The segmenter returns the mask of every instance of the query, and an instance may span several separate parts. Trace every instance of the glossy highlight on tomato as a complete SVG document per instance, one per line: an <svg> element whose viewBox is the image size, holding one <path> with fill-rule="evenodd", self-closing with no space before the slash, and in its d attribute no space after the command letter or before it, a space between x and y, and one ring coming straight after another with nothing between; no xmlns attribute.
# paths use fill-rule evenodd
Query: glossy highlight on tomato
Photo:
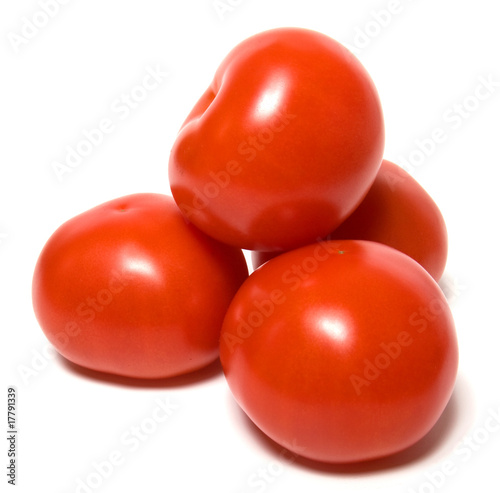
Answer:
<svg viewBox="0 0 500 493"><path fill-rule="evenodd" d="M60 354L74 363L93 370L137 378L162 378L189 372L205 366L217 359L220 328L229 302L249 273L242 251L222 244L202 233L185 220L171 197L158 194L135 194L109 201L72 218L57 229L43 248L34 271L32 290L34 311L44 333Z"/></svg>
<svg viewBox="0 0 500 493"><path fill-rule="evenodd" d="M279 28L254 35L237 45L221 63L210 86L195 105L182 127L172 149L169 162L169 179L174 199L185 216L205 233L223 242L243 248L274 251L289 249L312 242L333 230L357 207L373 182L381 163L384 144L384 128L382 110L375 86L361 63L343 46L328 36L307 29Z"/></svg>
<svg viewBox="0 0 500 493"><path fill-rule="evenodd" d="M437 282L445 270L448 248L448 242L446 226L442 214L434 201L418 182L402 168L387 160L383 160L381 167L374 182L365 198L358 207L341 225L328 235L325 239L357 239L374 241L388 245L410 256L426 269ZM251 256L254 268L279 254L275 252L262 252L254 251Z"/></svg>
<svg viewBox="0 0 500 493"><path fill-rule="evenodd" d="M295 453L317 461L340 463L365 461L393 454L414 444L432 428L442 413L452 393L457 372L458 350L453 318L443 293L431 276L415 261L405 254L380 243L357 240L340 240L321 242L291 251L272 259L251 274L239 290L228 309L221 335L221 359L225 375L234 398L252 421L267 435L281 445Z"/></svg>

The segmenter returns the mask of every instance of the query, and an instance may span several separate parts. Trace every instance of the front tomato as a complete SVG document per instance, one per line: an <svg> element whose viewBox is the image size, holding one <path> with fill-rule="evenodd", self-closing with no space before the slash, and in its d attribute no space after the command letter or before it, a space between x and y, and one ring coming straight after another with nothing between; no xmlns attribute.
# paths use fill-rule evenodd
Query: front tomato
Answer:
<svg viewBox="0 0 500 493"><path fill-rule="evenodd" d="M169 165L169 178L173 196L186 217L206 233L223 242L247 249L284 250L307 244L329 233L351 213L363 198L374 179L382 159L384 136L382 111L376 90L368 74L358 60L343 46L327 36L310 30L294 28L281 28L260 33L245 40L233 49L218 68L212 83L188 116L172 148Z"/></svg>
<svg viewBox="0 0 500 493"><path fill-rule="evenodd" d="M448 402L455 382L458 360L457 342L452 316L441 290L429 274L410 257L392 248L373 242L353 240L320 243L301 248L272 259L253 273L241 287L230 306L224 322L221 338L221 361L230 388L236 400L249 417L264 433L291 451L315 460L336 463L354 462L378 458L405 449L423 437L434 425Z"/></svg>
<svg viewBox="0 0 500 493"><path fill-rule="evenodd" d="M221 244L205 235L184 220L171 197L157 194L136 194L110 201L81 214L63 224L49 239L42 251L35 268L32 290L34 311L44 333L60 354L76 364L95 370L139 378L160 378L188 372L209 364L218 357L218 342L221 324L229 302L248 273L242 251Z"/></svg>

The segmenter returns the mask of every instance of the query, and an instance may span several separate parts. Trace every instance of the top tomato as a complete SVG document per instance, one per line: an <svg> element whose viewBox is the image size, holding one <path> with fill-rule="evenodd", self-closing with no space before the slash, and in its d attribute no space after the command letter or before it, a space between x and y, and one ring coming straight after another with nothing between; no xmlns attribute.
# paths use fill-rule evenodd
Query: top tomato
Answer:
<svg viewBox="0 0 500 493"><path fill-rule="evenodd" d="M169 174L173 196L184 215L203 231L219 240L242 248L265 250L288 249L311 242L335 229L359 204L374 180L382 160L384 141L383 116L377 92L367 72L350 52L331 38L313 31L295 28L281 28L264 32L245 40L232 50L219 67L211 85L196 104L184 123L171 152Z"/></svg>

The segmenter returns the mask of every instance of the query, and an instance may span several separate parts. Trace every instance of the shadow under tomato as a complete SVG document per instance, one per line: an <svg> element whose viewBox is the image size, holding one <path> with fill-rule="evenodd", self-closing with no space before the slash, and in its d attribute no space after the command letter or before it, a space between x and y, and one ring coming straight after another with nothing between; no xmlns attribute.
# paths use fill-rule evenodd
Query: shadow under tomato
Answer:
<svg viewBox="0 0 500 493"><path fill-rule="evenodd" d="M399 468L425 460L433 456L445 455L455 447L463 436L473 420L475 411L472 399L471 390L467 382L462 378L458 378L454 391L445 409L435 425L421 440L412 446L398 453L382 458L358 463L340 464L333 464L315 461L307 458L298 456L289 462L294 467L299 467L322 474L354 475L365 474L371 474ZM252 422L231 397L238 424L244 428L252 440L265 450L276 460L283 460L283 447L268 437Z"/></svg>
<svg viewBox="0 0 500 493"><path fill-rule="evenodd" d="M192 386L215 378L219 378L223 376L222 368L219 359L208 365L198 370L188 373L172 377L153 379L147 379L133 378L96 371L78 365L68 360L61 355L57 355L57 359L64 369L75 376L82 378L119 386L139 388L171 388Z"/></svg>
<svg viewBox="0 0 500 493"><path fill-rule="evenodd" d="M317 197L305 198L295 196L290 202L279 201L279 206L270 207L261 212L248 227L247 238L265 238L267 243L254 244L252 250L269 251L286 251L310 244L325 236L337 226L335 219L340 215L340 211L330 202Z"/></svg>

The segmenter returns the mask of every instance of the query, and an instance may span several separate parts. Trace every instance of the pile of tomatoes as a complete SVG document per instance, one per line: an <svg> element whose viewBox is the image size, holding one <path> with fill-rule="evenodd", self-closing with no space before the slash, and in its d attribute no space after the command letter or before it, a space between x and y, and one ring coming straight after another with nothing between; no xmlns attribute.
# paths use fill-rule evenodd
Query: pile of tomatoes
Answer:
<svg viewBox="0 0 500 493"><path fill-rule="evenodd" d="M41 252L33 278L33 306L41 328L57 350L70 361L93 370L144 379L169 377L196 370L220 358L226 379L238 404L264 433L293 452L315 460L334 463L363 461L392 454L413 445L434 426L452 394L458 363L457 341L451 311L437 283L445 268L448 236L440 211L422 187L400 167L383 159L384 129L382 110L375 86L360 62L339 43L320 33L304 29L284 28L259 33L236 46L220 65L211 84L185 120L173 146L169 164L171 196L142 193L111 200L67 221L52 235ZM253 250L254 271L249 275L242 249Z"/></svg>

